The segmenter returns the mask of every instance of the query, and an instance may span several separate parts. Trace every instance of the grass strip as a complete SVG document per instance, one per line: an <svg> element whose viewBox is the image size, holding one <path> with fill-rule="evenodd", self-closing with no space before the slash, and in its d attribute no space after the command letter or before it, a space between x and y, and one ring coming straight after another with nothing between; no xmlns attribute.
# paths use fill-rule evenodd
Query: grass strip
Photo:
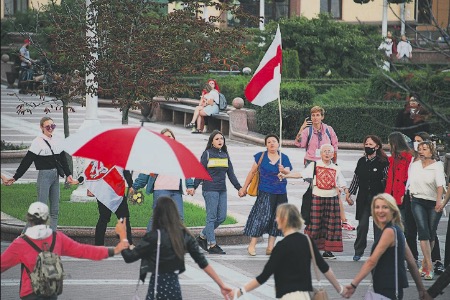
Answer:
<svg viewBox="0 0 450 300"><path fill-rule="evenodd" d="M77 186L71 186L66 190L63 183L61 185L59 216L58 225L65 226L78 226L95 227L99 216L97 205L97 201L87 202L70 202L70 196ZM14 184L10 186L1 185L1 211L18 219L25 221L26 213L30 204L37 200L36 182L26 184ZM145 194L145 200L143 204L139 205L133 205L129 203L131 227L146 227L152 213L153 195L146 195L144 189L140 190ZM200 226L205 226L206 213L205 209L199 206L184 201L185 226L189 227ZM238 223L233 217L227 216L224 225ZM117 221L115 214L112 214L111 219L108 226L114 227Z"/></svg>

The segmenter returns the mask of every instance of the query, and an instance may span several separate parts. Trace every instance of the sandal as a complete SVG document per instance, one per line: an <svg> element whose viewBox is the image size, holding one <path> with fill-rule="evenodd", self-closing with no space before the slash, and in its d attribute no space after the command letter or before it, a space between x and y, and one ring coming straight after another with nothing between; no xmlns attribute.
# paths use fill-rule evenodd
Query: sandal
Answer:
<svg viewBox="0 0 450 300"><path fill-rule="evenodd" d="M186 125L185 124L185 128L192 128L196 126L196 123L190 123Z"/></svg>
<svg viewBox="0 0 450 300"><path fill-rule="evenodd" d="M194 131L193 129L191 133L194 134L199 134L203 133L202 130L198 129L195 129Z"/></svg>

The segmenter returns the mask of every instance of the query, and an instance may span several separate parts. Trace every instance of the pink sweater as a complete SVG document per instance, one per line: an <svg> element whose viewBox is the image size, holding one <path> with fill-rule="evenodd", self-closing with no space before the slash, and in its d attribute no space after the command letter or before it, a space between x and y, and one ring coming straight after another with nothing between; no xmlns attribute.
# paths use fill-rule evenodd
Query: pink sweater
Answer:
<svg viewBox="0 0 450 300"><path fill-rule="evenodd" d="M103 246L95 246L79 243L73 240L61 232L57 232L55 247L53 252L61 256L69 256L78 258L82 258L94 260L101 260L108 257L108 248ZM16 238L11 244L1 255L1 273L2 273L10 268L23 263L31 272L34 269L38 253L35 249L30 246L23 238ZM20 296L21 298L33 293L30 278L27 272L24 270L21 275L21 283ZM40 249L46 241L50 247L52 241L53 235L41 240L31 239Z"/></svg>

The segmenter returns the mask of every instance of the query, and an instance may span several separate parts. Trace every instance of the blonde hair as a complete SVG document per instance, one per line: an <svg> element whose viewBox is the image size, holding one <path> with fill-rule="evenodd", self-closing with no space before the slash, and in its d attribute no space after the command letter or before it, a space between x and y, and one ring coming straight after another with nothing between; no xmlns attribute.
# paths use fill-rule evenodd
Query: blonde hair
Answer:
<svg viewBox="0 0 450 300"><path fill-rule="evenodd" d="M404 228L401 220L401 216L400 211L396 203L396 201L392 195L385 193L381 193L375 196L374 196L372 201L371 208L371 213L375 224L380 228L381 228L381 226L374 214L375 205L375 201L377 200L381 200L385 201L389 208L393 213L393 218L391 222L392 224L398 226L403 232Z"/></svg>
<svg viewBox="0 0 450 300"><path fill-rule="evenodd" d="M313 106L315 107L312 107L310 112L311 114L319 112L323 117L325 113L325 111L322 107L318 106Z"/></svg>
<svg viewBox="0 0 450 300"><path fill-rule="evenodd" d="M298 209L295 205L287 203L285 203L278 206L276 211L276 215L280 218L282 219L286 219L286 227L288 228L292 228L297 230L301 229L304 223L304 221L302 218Z"/></svg>

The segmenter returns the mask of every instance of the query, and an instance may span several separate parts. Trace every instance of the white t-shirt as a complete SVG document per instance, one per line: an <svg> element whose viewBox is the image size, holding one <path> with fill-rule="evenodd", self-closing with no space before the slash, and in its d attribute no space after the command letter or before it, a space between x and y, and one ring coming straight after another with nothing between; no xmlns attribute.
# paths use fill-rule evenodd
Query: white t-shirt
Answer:
<svg viewBox="0 0 450 300"><path fill-rule="evenodd" d="M207 102L209 106L208 100L212 99L216 105L219 105L219 94L217 90L213 89L208 94L207 92L204 96L207 101Z"/></svg>
<svg viewBox="0 0 450 300"><path fill-rule="evenodd" d="M445 180L444 167L442 162L440 161L435 162L428 166L423 168L421 159L412 164L408 174L410 187L409 185L410 194L416 198L420 198L425 200L436 201L437 193L437 188L445 185Z"/></svg>

